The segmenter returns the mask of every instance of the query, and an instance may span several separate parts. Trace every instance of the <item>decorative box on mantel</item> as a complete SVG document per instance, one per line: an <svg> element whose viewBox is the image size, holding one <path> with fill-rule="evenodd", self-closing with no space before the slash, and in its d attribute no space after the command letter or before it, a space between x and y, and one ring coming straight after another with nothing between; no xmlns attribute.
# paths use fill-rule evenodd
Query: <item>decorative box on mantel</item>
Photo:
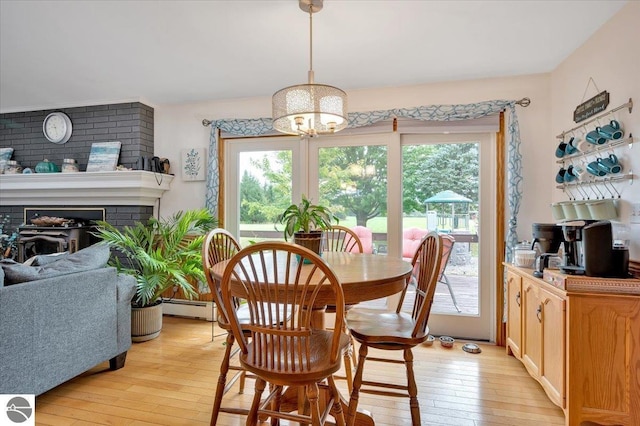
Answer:
<svg viewBox="0 0 640 426"><path fill-rule="evenodd" d="M7 206L33 205L35 201L40 205L56 206L63 205L115 205L154 206L162 196L165 191L169 190L173 175L142 171L116 171L108 172L55 173L35 174L0 175L0 205Z"/></svg>

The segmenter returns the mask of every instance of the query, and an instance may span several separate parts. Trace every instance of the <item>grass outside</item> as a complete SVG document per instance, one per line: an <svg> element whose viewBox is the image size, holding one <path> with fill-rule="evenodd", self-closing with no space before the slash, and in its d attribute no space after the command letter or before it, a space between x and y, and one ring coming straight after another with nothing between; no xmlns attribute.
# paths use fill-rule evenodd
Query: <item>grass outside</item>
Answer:
<svg viewBox="0 0 640 426"><path fill-rule="evenodd" d="M373 233L387 233L387 217L377 217L367 221L367 227L372 230ZM403 217L403 229L416 228L426 228L427 217ZM260 224L241 224L241 229L244 231L274 231L274 224L266 223ZM345 226L351 228L356 226L356 217L347 217L346 219L340 220L339 225ZM241 244L244 246L251 243L266 240L259 238L241 238ZM469 246L472 257L478 257L478 244L474 243ZM281 231L283 226L279 225L277 229ZM376 244L383 244L383 242L376 242Z"/></svg>
<svg viewBox="0 0 640 426"><path fill-rule="evenodd" d="M367 227L375 233L387 233L387 217L377 217L367 221ZM403 220L403 228L406 229L414 227L419 228L425 228L427 221L426 217L405 217ZM274 224L263 223L261 224L241 224L241 229L249 231L270 231L274 230ZM351 228L356 226L356 217L347 217L346 219L340 220L339 225ZM282 229L282 225L277 225L277 229Z"/></svg>

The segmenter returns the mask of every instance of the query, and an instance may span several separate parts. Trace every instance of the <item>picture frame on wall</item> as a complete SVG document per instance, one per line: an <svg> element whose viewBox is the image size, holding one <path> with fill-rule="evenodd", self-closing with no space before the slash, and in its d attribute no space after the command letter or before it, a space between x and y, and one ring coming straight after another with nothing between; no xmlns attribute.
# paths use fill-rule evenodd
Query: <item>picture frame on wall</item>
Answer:
<svg viewBox="0 0 640 426"><path fill-rule="evenodd" d="M97 142L92 144L86 170L88 172L115 171L117 166L121 147L121 141L113 141L111 142Z"/></svg>
<svg viewBox="0 0 640 426"><path fill-rule="evenodd" d="M204 181L206 176L206 148L189 148L181 150L181 161L182 179L185 181Z"/></svg>

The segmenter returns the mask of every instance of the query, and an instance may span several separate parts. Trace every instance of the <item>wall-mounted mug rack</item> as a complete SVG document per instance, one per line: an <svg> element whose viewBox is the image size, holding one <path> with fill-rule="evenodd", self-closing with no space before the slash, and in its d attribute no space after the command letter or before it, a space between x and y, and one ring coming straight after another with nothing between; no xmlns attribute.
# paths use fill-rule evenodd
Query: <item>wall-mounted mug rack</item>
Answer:
<svg viewBox="0 0 640 426"><path fill-rule="evenodd" d="M556 136L558 139L563 140L566 135L573 134L577 130L582 128L586 128L586 125L599 120L621 109L628 108L629 113L631 113L633 108L633 102L631 97L628 102L617 107L607 112L601 114L590 119L571 129L562 132L560 135Z"/></svg>
<svg viewBox="0 0 640 426"><path fill-rule="evenodd" d="M633 184L634 175L632 171L626 173L614 176L598 177L588 177L578 181L564 183L556 186L557 189L561 189L568 194L570 200L578 200L573 191L575 191L584 200L588 200L593 198L597 199L614 198L621 198L621 195L615 186L622 182L629 180L629 185ZM599 190L601 186L605 189L603 191Z"/></svg>
<svg viewBox="0 0 640 426"><path fill-rule="evenodd" d="M621 139L610 141L602 145L593 145L589 150L585 151L579 151L570 155L566 155L556 161L556 163L561 164L565 163L568 160L572 160L581 158L592 154L596 154L600 152L610 150L621 145L628 144L629 148L632 148L634 140L633 139L633 135L629 133L629 136Z"/></svg>

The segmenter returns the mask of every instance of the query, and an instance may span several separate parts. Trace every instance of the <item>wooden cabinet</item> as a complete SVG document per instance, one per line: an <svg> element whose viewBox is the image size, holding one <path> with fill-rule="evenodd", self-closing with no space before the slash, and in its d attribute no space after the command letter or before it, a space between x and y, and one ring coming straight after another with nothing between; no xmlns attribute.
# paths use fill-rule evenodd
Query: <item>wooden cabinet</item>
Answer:
<svg viewBox="0 0 640 426"><path fill-rule="evenodd" d="M532 276L531 271L507 265L507 351L522 361L530 375L539 382L552 402L564 409L566 417L566 425L573 426L589 424L640 426L640 296L624 294L569 291L562 290Z"/></svg>
<svg viewBox="0 0 640 426"><path fill-rule="evenodd" d="M569 390L569 397L567 401L567 425L579 425L586 421L607 425L640 425L640 296L626 296L571 294L567 310L568 338L567 386Z"/></svg>
<svg viewBox="0 0 640 426"><path fill-rule="evenodd" d="M506 280L507 278L507 321L506 325L507 331L506 337L507 341L507 349L509 354L521 360L522 328L522 301L521 297L522 289L522 280L521 276L511 271L507 271Z"/></svg>
<svg viewBox="0 0 640 426"><path fill-rule="evenodd" d="M540 382L550 399L557 405L563 408L565 407L565 298L541 287L540 283L531 278L522 277L522 302L523 306L522 321L522 361L531 376Z"/></svg>
<svg viewBox="0 0 640 426"><path fill-rule="evenodd" d="M541 337L542 345L542 368L540 372L540 382L551 400L558 406L565 407L565 365L566 351L565 338L566 334L565 321L565 298L556 295L541 288L539 296L540 305L542 309L542 333Z"/></svg>

